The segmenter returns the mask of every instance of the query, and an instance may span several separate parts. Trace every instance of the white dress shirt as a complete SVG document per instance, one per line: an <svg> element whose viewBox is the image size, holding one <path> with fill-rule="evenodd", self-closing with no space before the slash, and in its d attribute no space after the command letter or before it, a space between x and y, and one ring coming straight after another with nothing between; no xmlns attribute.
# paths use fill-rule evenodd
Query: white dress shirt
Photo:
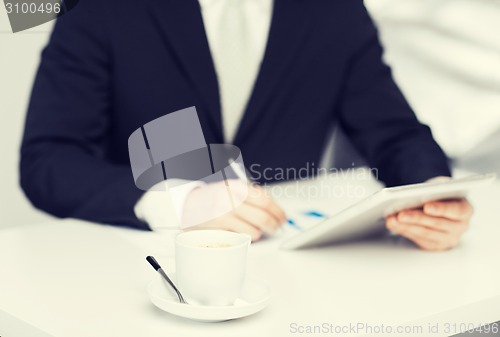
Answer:
<svg viewBox="0 0 500 337"><path fill-rule="evenodd" d="M215 68L218 78L224 136L227 142L232 142L236 133L258 74L266 46L272 17L273 0L199 0L205 30ZM186 198L193 189L201 185L196 182L185 182L187 183L165 192L151 190L146 192L139 200L134 208L135 213L138 218L148 223L151 229L155 230L176 227L181 227L180 219ZM244 42L238 37L237 44L245 43L245 70L237 80L232 77L222 76L229 72L224 67L228 61L225 57L225 46L220 42L221 35L226 35L221 26L228 5L236 2L242 16L237 18L243 24ZM166 181L159 184L166 185ZM234 97L239 97L235 101Z"/></svg>
<svg viewBox="0 0 500 337"><path fill-rule="evenodd" d="M255 82L265 50L271 21L273 0L199 0L202 12L203 21L215 68L219 81L219 87L224 135L227 142L232 142L237 130ZM231 52L230 47L222 41L226 36L239 40L229 42L242 49L243 55L237 55L245 60L235 60L244 69L231 69L231 61L226 58ZM224 25L229 4L237 8L236 13L230 12L235 15L239 25L231 28L231 23ZM231 72L240 72L236 75L237 79L225 77L224 67ZM225 32L227 25L232 29L241 28L238 32ZM241 98L234 103L234 96Z"/></svg>

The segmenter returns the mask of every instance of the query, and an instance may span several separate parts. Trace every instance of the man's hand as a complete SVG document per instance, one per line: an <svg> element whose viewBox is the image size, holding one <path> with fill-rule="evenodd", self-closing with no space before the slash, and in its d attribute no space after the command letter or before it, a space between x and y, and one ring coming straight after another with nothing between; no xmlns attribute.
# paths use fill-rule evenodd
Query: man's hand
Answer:
<svg viewBox="0 0 500 337"><path fill-rule="evenodd" d="M405 210L386 218L386 225L388 229L411 240L422 249L432 251L440 251L447 250L456 246L459 242L462 235L468 228L471 217L473 213L473 208L469 202L465 199L457 199L453 200L444 200L425 203L422 209L413 209Z"/></svg>
<svg viewBox="0 0 500 337"><path fill-rule="evenodd" d="M255 185L248 185L248 195L244 202L233 210L218 217L214 217L210 216L209 212L213 212L217 213L217 209L222 207L227 208L227 191L224 182L219 182L205 185L190 192L186 200L183 215L187 222L201 224L190 227L190 229L222 229L251 235L253 241L259 240L263 233L272 234L286 219L285 213L265 190L259 186ZM238 193L237 183L244 187L245 181L230 180L232 193ZM198 220L203 217L207 218L207 213L210 220L202 223Z"/></svg>

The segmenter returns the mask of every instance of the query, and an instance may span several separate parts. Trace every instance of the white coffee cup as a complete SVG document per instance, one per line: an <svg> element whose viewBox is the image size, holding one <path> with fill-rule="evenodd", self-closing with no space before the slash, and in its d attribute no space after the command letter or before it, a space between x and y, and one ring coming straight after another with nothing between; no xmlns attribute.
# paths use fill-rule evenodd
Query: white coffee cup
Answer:
<svg viewBox="0 0 500 337"><path fill-rule="evenodd" d="M252 238L248 235L221 230L195 230L177 234L175 242L176 280L180 291L188 302L204 305L221 306L232 305L241 292L245 276L247 253Z"/></svg>

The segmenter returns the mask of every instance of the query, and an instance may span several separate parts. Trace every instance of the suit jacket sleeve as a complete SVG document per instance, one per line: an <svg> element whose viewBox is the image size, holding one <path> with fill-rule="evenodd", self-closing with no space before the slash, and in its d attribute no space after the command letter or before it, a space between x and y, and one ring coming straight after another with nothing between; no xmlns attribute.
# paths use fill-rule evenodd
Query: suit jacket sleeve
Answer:
<svg viewBox="0 0 500 337"><path fill-rule="evenodd" d="M106 24L97 11L103 9L91 1L82 1L73 10L58 19L49 43L43 52L41 62L34 85L25 127L25 132L21 150L21 185L28 197L35 206L59 217L72 217L99 222L147 228L145 223L137 219L132 208L143 193L135 187L129 165L118 165L107 158L106 136L110 130L110 73L111 69Z"/></svg>
<svg viewBox="0 0 500 337"><path fill-rule="evenodd" d="M383 181L389 186L421 182L436 176L450 175L446 156L434 140L428 127L419 123L414 113L393 81L390 68L382 62L382 50L376 29L361 1L349 1L359 15L354 23L351 42L352 54L345 75L345 85L342 96L340 110L340 124L356 146L366 158L371 166L378 170L379 179Z"/></svg>

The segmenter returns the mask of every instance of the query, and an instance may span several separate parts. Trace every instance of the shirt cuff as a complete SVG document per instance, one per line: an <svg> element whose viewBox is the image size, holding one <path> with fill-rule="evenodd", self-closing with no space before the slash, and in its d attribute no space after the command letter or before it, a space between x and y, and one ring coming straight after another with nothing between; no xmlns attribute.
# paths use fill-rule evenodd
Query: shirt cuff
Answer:
<svg viewBox="0 0 500 337"><path fill-rule="evenodd" d="M188 196L191 191L198 187L205 185L205 183L200 181L194 181L178 179L170 179L169 183L172 187L168 186L167 181L163 181L153 186L150 190L146 191L136 204L134 208L134 212L138 219L146 222L149 226L151 230L155 231L169 229L176 229L183 228L182 223L182 216L185 203Z"/></svg>

